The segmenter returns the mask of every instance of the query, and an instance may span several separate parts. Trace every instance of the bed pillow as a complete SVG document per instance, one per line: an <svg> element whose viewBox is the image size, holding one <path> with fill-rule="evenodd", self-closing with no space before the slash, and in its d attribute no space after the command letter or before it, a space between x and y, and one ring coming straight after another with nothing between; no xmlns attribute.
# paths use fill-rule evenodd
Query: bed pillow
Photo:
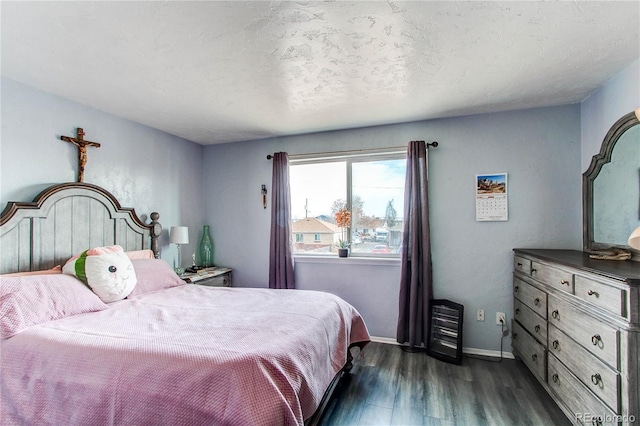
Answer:
<svg viewBox="0 0 640 426"><path fill-rule="evenodd" d="M26 276L39 275L62 274L62 267L59 265L51 269L34 271L20 272L0 275L0 277L13 277Z"/></svg>
<svg viewBox="0 0 640 426"><path fill-rule="evenodd" d="M9 277L3 276L0 280L0 337L4 339L10 337L31 326L82 313L100 311L108 307L80 281L74 277L63 274L49 274L18 277Z"/></svg>
<svg viewBox="0 0 640 426"><path fill-rule="evenodd" d="M167 288L184 285L185 283L173 270L167 262L161 259L133 259L132 262L137 278L137 283L135 287L128 297L129 298L139 295Z"/></svg>
<svg viewBox="0 0 640 426"><path fill-rule="evenodd" d="M121 246L116 245L104 247L98 247L85 251L69 260L63 267L63 273L75 276L88 286L103 302L108 303L123 299L129 295L136 285L137 280L133 265Z"/></svg>
<svg viewBox="0 0 640 426"><path fill-rule="evenodd" d="M155 256L152 250L148 249L147 249L142 250L128 251L125 252L128 257L133 260L134 259L155 259Z"/></svg>

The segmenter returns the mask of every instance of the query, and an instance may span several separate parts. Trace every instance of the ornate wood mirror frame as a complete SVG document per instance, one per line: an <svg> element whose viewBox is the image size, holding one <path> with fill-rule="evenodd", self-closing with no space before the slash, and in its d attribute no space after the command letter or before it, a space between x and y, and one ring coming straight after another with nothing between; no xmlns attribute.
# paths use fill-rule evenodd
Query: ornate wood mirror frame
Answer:
<svg viewBox="0 0 640 426"><path fill-rule="evenodd" d="M639 124L640 107L634 112L630 112L619 119L609 130L604 139L599 153L593 156L590 166L583 175L583 248L585 252L590 253L615 248L623 248L633 252L633 260L640 261L640 252L626 245L617 244L603 241L595 241L594 222L594 182L604 165L610 162L616 144L626 131ZM637 199L634 204L638 207Z"/></svg>

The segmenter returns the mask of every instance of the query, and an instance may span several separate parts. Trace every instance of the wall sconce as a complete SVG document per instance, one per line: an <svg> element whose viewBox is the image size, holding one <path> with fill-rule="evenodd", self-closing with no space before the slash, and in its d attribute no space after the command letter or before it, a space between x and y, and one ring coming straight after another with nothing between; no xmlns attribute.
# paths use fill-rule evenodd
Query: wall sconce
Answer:
<svg viewBox="0 0 640 426"><path fill-rule="evenodd" d="M177 274L182 275L185 270L182 266L181 255L181 244L189 244L188 227L184 226L172 226L170 229L170 243L177 245L178 253L178 260L177 264L174 268Z"/></svg>

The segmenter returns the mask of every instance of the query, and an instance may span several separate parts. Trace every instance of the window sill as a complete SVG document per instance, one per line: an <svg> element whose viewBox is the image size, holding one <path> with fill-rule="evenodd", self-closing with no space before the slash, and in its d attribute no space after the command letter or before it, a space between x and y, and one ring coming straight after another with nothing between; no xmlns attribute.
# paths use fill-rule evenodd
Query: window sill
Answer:
<svg viewBox="0 0 640 426"><path fill-rule="evenodd" d="M302 255L293 256L295 263L324 264L339 264L358 265L381 266L395 266L400 267L401 263L401 258L387 258L365 257L351 257L341 258L336 255L334 256L322 256Z"/></svg>

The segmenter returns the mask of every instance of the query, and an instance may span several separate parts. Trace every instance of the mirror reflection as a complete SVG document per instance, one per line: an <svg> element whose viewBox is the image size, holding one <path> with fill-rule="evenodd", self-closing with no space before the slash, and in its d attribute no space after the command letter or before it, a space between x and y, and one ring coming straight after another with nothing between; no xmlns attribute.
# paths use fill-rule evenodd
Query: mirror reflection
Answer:
<svg viewBox="0 0 640 426"><path fill-rule="evenodd" d="M604 164L600 172L593 182L593 211L594 241L609 243L615 245L626 245L630 234L640 225L640 125L635 125L621 135L613 150L610 163Z"/></svg>

